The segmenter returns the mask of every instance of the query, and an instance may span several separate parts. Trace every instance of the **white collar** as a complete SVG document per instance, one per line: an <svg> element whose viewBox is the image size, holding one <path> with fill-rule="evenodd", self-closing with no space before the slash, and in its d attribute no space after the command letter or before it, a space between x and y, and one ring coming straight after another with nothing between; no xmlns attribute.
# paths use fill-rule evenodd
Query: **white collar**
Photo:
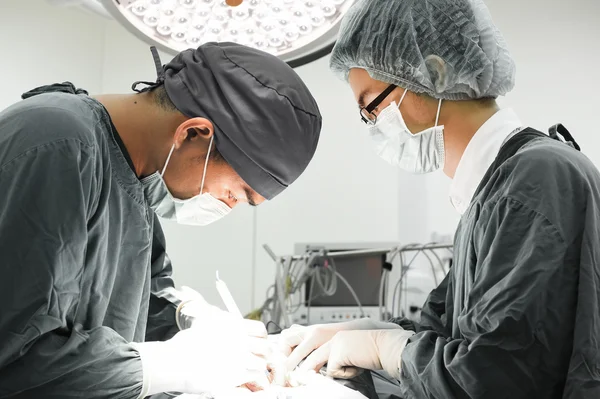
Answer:
<svg viewBox="0 0 600 399"><path fill-rule="evenodd" d="M522 124L515 112L511 109L505 109L497 112L483 124L471 139L466 148L457 167L450 189L450 202L461 215L465 213L471 202L472 198L484 175L495 159L502 145L515 134L522 130Z"/></svg>

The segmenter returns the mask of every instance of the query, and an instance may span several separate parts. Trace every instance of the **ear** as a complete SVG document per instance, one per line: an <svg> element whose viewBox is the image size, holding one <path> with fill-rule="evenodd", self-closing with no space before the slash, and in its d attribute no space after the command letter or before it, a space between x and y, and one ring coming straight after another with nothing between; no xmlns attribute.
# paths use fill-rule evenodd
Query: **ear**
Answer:
<svg viewBox="0 0 600 399"><path fill-rule="evenodd" d="M211 138L214 133L214 126L207 118L196 117L198 118L191 118L180 124L175 133L174 139L175 149L179 149L186 140L194 140L200 137L205 138L203 139Z"/></svg>
<svg viewBox="0 0 600 399"><path fill-rule="evenodd" d="M448 74L447 65L445 61L440 57L436 55L430 55L425 58L425 64L430 74L432 82L434 85L436 93L443 93L446 89L448 85Z"/></svg>

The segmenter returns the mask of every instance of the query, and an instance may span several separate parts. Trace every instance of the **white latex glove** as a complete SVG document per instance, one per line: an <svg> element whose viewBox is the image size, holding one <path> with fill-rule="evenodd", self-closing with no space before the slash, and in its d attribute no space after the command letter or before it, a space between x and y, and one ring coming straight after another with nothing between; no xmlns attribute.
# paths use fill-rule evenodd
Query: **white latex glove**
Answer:
<svg viewBox="0 0 600 399"><path fill-rule="evenodd" d="M375 321L368 318L364 318L347 322L306 326L294 325L280 334L280 339L281 349L285 354L289 354L286 364L286 369L289 371L294 370L299 363L305 358L302 369L313 369L317 371L326 363L329 351L328 345L324 347L339 331L360 330L395 329L402 329L398 325L391 323Z"/></svg>
<svg viewBox="0 0 600 399"><path fill-rule="evenodd" d="M384 370L396 379L400 379L401 369L401 355L409 339L415 332L401 329L393 330L342 331L340 331L330 342L327 364L327 373L331 377L349 379L361 373L361 369L376 370Z"/></svg>
<svg viewBox="0 0 600 399"><path fill-rule="evenodd" d="M195 325L211 325L211 323L219 323L223 318L228 319L231 315L227 312L215 306L209 304L200 293L188 287L184 286L179 290L178 296L182 301L181 305L177 308L176 317L177 326L182 330L189 328ZM244 320L243 328L248 336L266 338L267 336L267 331L264 323L254 320Z"/></svg>
<svg viewBox="0 0 600 399"><path fill-rule="evenodd" d="M244 321L226 312L221 311L210 316L210 321L204 320L202 324L196 324L191 328L179 332L170 340L162 342L133 343L141 357L144 377L143 391L141 397L158 393L172 391L190 393L216 392L223 389L228 389L249 383L269 384L266 377L267 363L264 358L254 355L253 352L263 356L263 351L267 350L266 339L247 336Z"/></svg>

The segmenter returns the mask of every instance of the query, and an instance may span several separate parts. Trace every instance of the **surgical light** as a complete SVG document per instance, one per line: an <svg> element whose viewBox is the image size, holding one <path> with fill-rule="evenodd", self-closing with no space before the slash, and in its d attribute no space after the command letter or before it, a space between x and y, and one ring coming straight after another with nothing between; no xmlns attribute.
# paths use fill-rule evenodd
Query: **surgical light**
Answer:
<svg viewBox="0 0 600 399"><path fill-rule="evenodd" d="M167 52L174 54L191 47L196 47L203 43L211 41L230 41L254 47L271 53L296 66L309 62L328 53L334 44L342 17L355 0L158 0L99 0L109 13L135 35Z"/></svg>

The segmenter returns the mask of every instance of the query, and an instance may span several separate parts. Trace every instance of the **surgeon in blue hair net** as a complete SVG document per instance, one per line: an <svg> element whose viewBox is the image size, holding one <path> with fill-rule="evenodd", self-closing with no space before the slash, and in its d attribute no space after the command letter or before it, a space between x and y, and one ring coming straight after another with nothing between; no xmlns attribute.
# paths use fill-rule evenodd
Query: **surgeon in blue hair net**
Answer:
<svg viewBox="0 0 600 399"><path fill-rule="evenodd" d="M304 358L301 368L318 369L326 363L330 375L347 379L363 369L386 371L398 380L397 394L403 398L600 398L600 182L600 174L562 124L551 127L549 136L525 125L511 109L499 109L495 99L509 92L515 84L515 66L504 41L482 0L359 0L345 17L331 59L331 69L350 84L358 104L357 117L361 118L379 156L396 168L419 174L441 170L452 179L450 199L461 218L455 237L453 266L441 284L430 293L417 323L400 317L388 323L360 320L332 325L294 326L281 334L289 353L288 368L293 368Z"/></svg>

